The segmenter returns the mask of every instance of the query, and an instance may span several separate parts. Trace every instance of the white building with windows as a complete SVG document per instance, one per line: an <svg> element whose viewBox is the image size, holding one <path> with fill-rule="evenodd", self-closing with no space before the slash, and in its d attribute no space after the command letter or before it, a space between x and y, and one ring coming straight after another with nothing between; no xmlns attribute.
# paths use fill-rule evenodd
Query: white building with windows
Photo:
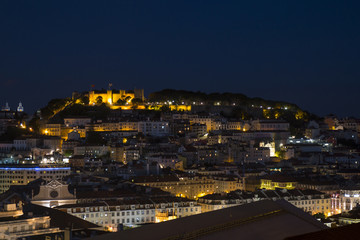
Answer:
<svg viewBox="0 0 360 240"><path fill-rule="evenodd" d="M339 207L340 207L342 212L350 211L358 205L360 204L360 187L355 187L357 186L353 187L348 187L344 189L341 189L340 192L339 197L338 195Z"/></svg>
<svg viewBox="0 0 360 240"><path fill-rule="evenodd" d="M170 197L165 197L161 198L146 198L118 201L102 201L94 203L85 203L59 206L57 209L80 218L105 227L115 232L119 224L120 224L130 227L147 223L155 223L188 216L201 213L201 206L194 201L182 198Z"/></svg>
<svg viewBox="0 0 360 240"><path fill-rule="evenodd" d="M142 122L138 122L138 132L141 132L145 135L158 136L165 136L169 135L170 131L169 124L168 122L160 121L140 121Z"/></svg>

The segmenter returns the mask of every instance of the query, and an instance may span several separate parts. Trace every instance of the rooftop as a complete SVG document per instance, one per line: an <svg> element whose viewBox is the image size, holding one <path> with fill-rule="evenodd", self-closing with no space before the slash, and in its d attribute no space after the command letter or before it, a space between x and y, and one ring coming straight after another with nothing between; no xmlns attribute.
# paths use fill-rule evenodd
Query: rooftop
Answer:
<svg viewBox="0 0 360 240"><path fill-rule="evenodd" d="M283 239L287 237L317 231L327 228L311 216L298 209L285 201L260 201L258 202L219 210L156 224L149 225L138 228L100 236L92 238L93 240L130 239L144 239L151 240L166 239L170 240L185 239L233 239L241 236L241 240L254 239Z"/></svg>

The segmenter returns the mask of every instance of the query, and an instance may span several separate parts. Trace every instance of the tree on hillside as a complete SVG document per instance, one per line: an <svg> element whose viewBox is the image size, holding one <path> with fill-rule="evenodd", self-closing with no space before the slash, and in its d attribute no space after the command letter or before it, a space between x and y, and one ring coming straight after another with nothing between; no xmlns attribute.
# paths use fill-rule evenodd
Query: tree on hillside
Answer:
<svg viewBox="0 0 360 240"><path fill-rule="evenodd" d="M99 104L100 104L104 101L103 100L102 96L98 96L96 99L96 103Z"/></svg>
<svg viewBox="0 0 360 240"><path fill-rule="evenodd" d="M130 102L131 98L132 97L128 96L124 99L126 102Z"/></svg>
<svg viewBox="0 0 360 240"><path fill-rule="evenodd" d="M118 99L117 104L121 105L125 105L126 103L126 101L122 99Z"/></svg>
<svg viewBox="0 0 360 240"><path fill-rule="evenodd" d="M84 105L89 105L89 97L87 96L82 96L80 99L80 103Z"/></svg>

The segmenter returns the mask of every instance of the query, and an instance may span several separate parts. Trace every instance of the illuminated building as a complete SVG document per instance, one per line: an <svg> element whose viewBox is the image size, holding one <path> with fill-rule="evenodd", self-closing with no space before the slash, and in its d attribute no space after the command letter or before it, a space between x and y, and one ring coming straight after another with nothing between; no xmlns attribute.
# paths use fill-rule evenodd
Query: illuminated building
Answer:
<svg viewBox="0 0 360 240"><path fill-rule="evenodd" d="M231 192L227 194L216 194L208 195L198 199L198 203L202 206L202 211L205 212L212 211L233 206L247 204L253 202L264 200L279 200L283 199L306 212L309 212L310 214L323 213L326 215L330 214L332 210L331 207L331 200L330 195L325 194L321 192L313 190L303 190L295 189L291 190L281 189L283 190L277 189L279 190L258 190L254 192L249 192L237 191Z"/></svg>
<svg viewBox="0 0 360 240"><path fill-rule="evenodd" d="M0 167L0 193L2 193L9 189L11 185L26 185L30 182L35 180L41 178L49 182L52 180L61 179L66 176L68 176L71 172L69 167L38 167L31 166L27 167L22 165L20 166L14 166L8 167Z"/></svg>
<svg viewBox="0 0 360 240"><path fill-rule="evenodd" d="M140 157L140 148L136 147L128 146L130 147L126 147L124 151L124 155L125 159L126 162L130 162L134 160L138 160Z"/></svg>
<svg viewBox="0 0 360 240"><path fill-rule="evenodd" d="M195 123L201 124L205 124L206 126L206 131L208 132L212 130L216 130L214 129L214 125L213 123L214 119L212 117L208 116L202 116L194 115L190 115L189 120L191 125Z"/></svg>
<svg viewBox="0 0 360 240"><path fill-rule="evenodd" d="M93 237L94 240L131 239L145 239L149 240L168 239L240 239L244 240L263 239L274 239L279 240L302 234L307 234L316 231L327 229L327 227L313 217L307 214L301 214L298 209L286 202L282 201L274 201L264 200L227 209L209 212L162 223L145 226L128 231L121 231L105 235ZM317 239L316 236L310 239ZM356 236L356 230L353 235ZM327 239L325 237L320 239Z"/></svg>
<svg viewBox="0 0 360 240"><path fill-rule="evenodd" d="M167 175L169 176L154 176L136 177L133 182L140 185L154 187L159 188L164 191L169 192L173 195L181 197L184 197L192 199L197 199L199 195L203 195L210 194L214 192L214 180L210 179L206 177L179 177L173 176Z"/></svg>
<svg viewBox="0 0 360 240"><path fill-rule="evenodd" d="M291 177L278 174L273 174L275 175L269 175L261 178L261 184L260 189L275 190L276 188L285 189L289 189L287 190L295 189L296 187L297 182Z"/></svg>
<svg viewBox="0 0 360 240"><path fill-rule="evenodd" d="M360 202L360 187L356 186L352 187L347 187L340 190L339 198L339 202L341 209L341 211L349 211L354 209Z"/></svg>
<svg viewBox="0 0 360 240"><path fill-rule="evenodd" d="M61 124L46 124L45 127L45 129L43 129L43 134L49 136L59 136L60 138L61 134Z"/></svg>
<svg viewBox="0 0 360 240"><path fill-rule="evenodd" d="M100 123L88 124L86 126L86 130L89 131L113 131L138 131L138 122L136 121L133 122L127 121L123 122L104 122Z"/></svg>
<svg viewBox="0 0 360 240"><path fill-rule="evenodd" d="M242 187L241 181L237 178L216 176L214 179L209 177L203 176L182 176L178 177L169 175L167 176L153 176L135 177L132 181L136 184L144 186L148 186L158 188L166 192L169 192L173 195L180 197L185 197L191 199L196 199L205 195L214 193L223 192L228 192L232 190L241 189Z"/></svg>
<svg viewBox="0 0 360 240"><path fill-rule="evenodd" d="M21 206L17 206L16 204L6 204L4 211L0 211L0 239L8 240L21 239L56 239L62 239L63 235L63 231L58 228L50 228L50 220L51 220L49 216L33 217L24 215Z"/></svg>
<svg viewBox="0 0 360 240"><path fill-rule="evenodd" d="M19 112L23 112L24 110L24 109L21 102L19 102L19 104L17 108L18 113Z"/></svg>
<svg viewBox="0 0 360 240"><path fill-rule="evenodd" d="M251 127L251 125L250 124L243 121L227 121L224 126L223 129L226 130L230 130L245 131L249 131Z"/></svg>
<svg viewBox="0 0 360 240"><path fill-rule="evenodd" d="M132 99L137 98L142 100L143 102L144 98L144 90L142 89L135 89L132 93L132 91L119 90L119 91L112 90L102 91L90 91L89 94L89 103L90 105L95 104L97 104L99 101L104 103L113 104L117 104L118 101L127 101L127 103L130 103Z"/></svg>
<svg viewBox="0 0 360 240"><path fill-rule="evenodd" d="M139 225L149 223L156 223L193 215L201 213L201 207L194 201L182 198L170 197L164 197L158 198L155 197L151 198L139 198L130 200L114 201L103 201L92 203L83 203L59 206L57 209L93 223L106 227L112 231L116 231L119 224L122 224L129 227L133 227Z"/></svg>
<svg viewBox="0 0 360 240"><path fill-rule="evenodd" d="M114 131L134 131L141 132L145 135L158 136L164 136L169 135L170 132L169 123L164 121L125 121L123 122L106 122L91 124L87 124L86 126L86 130L89 131L101 131L99 132L105 131L109 132Z"/></svg>

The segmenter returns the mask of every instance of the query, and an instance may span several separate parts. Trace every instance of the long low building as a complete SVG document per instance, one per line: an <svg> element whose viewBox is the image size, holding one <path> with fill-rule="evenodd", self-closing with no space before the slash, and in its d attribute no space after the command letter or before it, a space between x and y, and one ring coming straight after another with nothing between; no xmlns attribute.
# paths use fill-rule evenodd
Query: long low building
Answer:
<svg viewBox="0 0 360 240"><path fill-rule="evenodd" d="M225 239L260 240L265 239L279 240L284 238L326 229L327 227L308 214L307 214L288 203L284 201L271 201L267 200L210 212L156 224L149 225L134 229L107 234L91 238L93 240L105 240L120 239L125 240L136 239L159 240L202 239L212 240Z"/></svg>
<svg viewBox="0 0 360 240"><path fill-rule="evenodd" d="M57 209L85 220L105 227L112 231L116 231L116 230L120 224L130 227L148 223L156 223L189 216L201 213L201 206L195 201L183 198L171 197L155 197L151 198L139 198L130 200L116 201L104 201L89 203L84 203L58 206Z"/></svg>
<svg viewBox="0 0 360 240"><path fill-rule="evenodd" d="M168 192L176 196L180 197L184 197L192 199L197 199L208 194L226 192L243 189L242 180L234 176L230 176L220 175L211 177L207 176L195 175L196 176L190 175L179 176L169 175L164 176L146 176L136 177L130 181L138 185L159 188L164 191Z"/></svg>
<svg viewBox="0 0 360 240"><path fill-rule="evenodd" d="M330 215L333 214L333 210L331 207L331 196L315 190L302 190L296 189L292 190L283 189L279 190L258 190L254 192L236 191L231 192L227 194L214 194L208 195L198 199L199 204L202 206L202 212L207 212L216 210L245 204L262 200L285 200L297 207L310 214L323 213L326 215Z"/></svg>

